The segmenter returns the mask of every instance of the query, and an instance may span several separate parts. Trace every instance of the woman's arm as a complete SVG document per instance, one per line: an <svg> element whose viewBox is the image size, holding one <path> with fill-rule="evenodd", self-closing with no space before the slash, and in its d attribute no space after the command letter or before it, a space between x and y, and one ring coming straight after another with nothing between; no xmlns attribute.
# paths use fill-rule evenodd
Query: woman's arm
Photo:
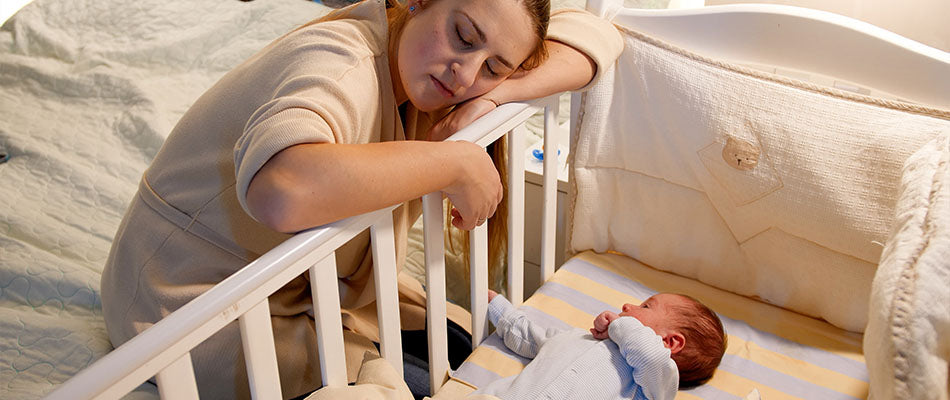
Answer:
<svg viewBox="0 0 950 400"><path fill-rule="evenodd" d="M540 66L527 71L519 71L485 94L459 105L449 114L432 127L429 134L430 140L442 140L503 103L539 98L562 92L583 89L595 79L599 71L603 71L615 62L623 48L622 36L610 22L583 11L571 9L561 9L552 14L546 45L549 56Z"/></svg>
<svg viewBox="0 0 950 400"><path fill-rule="evenodd" d="M428 136L429 140L443 140L501 104L544 97L552 94L583 88L596 74L596 65L592 59L582 52L558 41L546 40L549 56L541 65L528 71L520 70L505 80L489 92L459 105L431 128Z"/></svg>
<svg viewBox="0 0 950 400"><path fill-rule="evenodd" d="M247 194L247 205L252 216L274 230L291 233L417 198L425 194L441 190L452 200L462 218L453 218L453 225L461 229L473 229L478 220L490 217L503 196L500 178L489 156L480 146L466 142L395 141L391 142L360 144L300 144L282 150L265 163L250 182Z"/></svg>
<svg viewBox="0 0 950 400"><path fill-rule="evenodd" d="M589 83L597 71L597 67L593 60L584 53L566 44L552 40L545 40L549 56L547 60L536 68L526 71L520 71L514 74L488 93L482 96L493 101L497 104L541 98L552 94L580 89Z"/></svg>
<svg viewBox="0 0 950 400"><path fill-rule="evenodd" d="M613 65L623 48L623 39L611 22L578 9L565 8L552 12L547 39L545 43L550 57L538 67L511 77L485 96L499 104L543 97L560 92L579 90L590 84L600 70L604 70Z"/></svg>

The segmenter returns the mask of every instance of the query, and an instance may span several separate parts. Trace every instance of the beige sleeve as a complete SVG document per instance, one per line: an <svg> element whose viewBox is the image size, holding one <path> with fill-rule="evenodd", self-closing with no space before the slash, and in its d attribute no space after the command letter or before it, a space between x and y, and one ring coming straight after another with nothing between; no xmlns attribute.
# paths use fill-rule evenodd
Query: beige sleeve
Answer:
<svg viewBox="0 0 950 400"><path fill-rule="evenodd" d="M242 67L243 80L261 80L259 91L269 95L256 109L247 122L242 136L237 140L234 150L237 195L242 206L247 211L246 192L253 177L271 157L286 148L302 143L366 143L378 138L378 130L374 123L379 108L380 96L373 55L360 40L359 30L316 25L288 35L251 63Z"/></svg>
<svg viewBox="0 0 950 400"><path fill-rule="evenodd" d="M566 44L586 54L595 62L597 70L591 81L579 91L585 90L598 80L601 74L614 64L623 49L623 40L617 28L611 23L584 10L569 8L552 11L547 38Z"/></svg>

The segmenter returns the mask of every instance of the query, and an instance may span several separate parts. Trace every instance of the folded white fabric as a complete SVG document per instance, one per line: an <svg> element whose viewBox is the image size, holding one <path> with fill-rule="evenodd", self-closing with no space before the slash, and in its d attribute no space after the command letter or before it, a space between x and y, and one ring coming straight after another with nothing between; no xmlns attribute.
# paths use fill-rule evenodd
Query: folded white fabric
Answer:
<svg viewBox="0 0 950 400"><path fill-rule="evenodd" d="M864 349L869 372L871 397L875 399L948 399L948 362L950 358L950 255L950 130L946 135L929 143L909 158L905 165L894 225L872 285L869 322L864 339Z"/></svg>

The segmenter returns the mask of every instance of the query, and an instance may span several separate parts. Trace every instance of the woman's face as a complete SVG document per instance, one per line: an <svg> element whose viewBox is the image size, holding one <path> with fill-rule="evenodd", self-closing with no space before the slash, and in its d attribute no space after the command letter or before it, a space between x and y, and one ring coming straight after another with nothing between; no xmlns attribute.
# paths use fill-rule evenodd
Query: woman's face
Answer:
<svg viewBox="0 0 950 400"><path fill-rule="evenodd" d="M403 30L397 53L398 81L406 98L420 111L432 111L453 105L488 92L512 73L530 55L537 41L531 19L523 5L516 0L444 0L426 1L412 0L407 4L414 7Z"/></svg>

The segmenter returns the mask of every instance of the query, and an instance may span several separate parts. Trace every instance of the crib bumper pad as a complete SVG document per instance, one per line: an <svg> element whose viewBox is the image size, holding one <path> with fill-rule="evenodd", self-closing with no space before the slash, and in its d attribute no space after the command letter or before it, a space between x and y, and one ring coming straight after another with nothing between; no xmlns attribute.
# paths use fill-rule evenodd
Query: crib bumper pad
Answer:
<svg viewBox="0 0 950 400"><path fill-rule="evenodd" d="M948 399L949 388L948 371L950 331L950 133L929 143L909 159L904 169L894 228L885 248L872 287L869 322L864 342L872 382L871 395L876 399Z"/></svg>
<svg viewBox="0 0 950 400"><path fill-rule="evenodd" d="M950 112L852 94L700 56L634 32L625 31L625 49L617 64L584 97L576 142L572 147L573 219L568 231L571 250L619 251L656 268L826 320L839 327L861 333L867 323L869 290L884 243L891 229L902 166L910 155L950 128Z"/></svg>

